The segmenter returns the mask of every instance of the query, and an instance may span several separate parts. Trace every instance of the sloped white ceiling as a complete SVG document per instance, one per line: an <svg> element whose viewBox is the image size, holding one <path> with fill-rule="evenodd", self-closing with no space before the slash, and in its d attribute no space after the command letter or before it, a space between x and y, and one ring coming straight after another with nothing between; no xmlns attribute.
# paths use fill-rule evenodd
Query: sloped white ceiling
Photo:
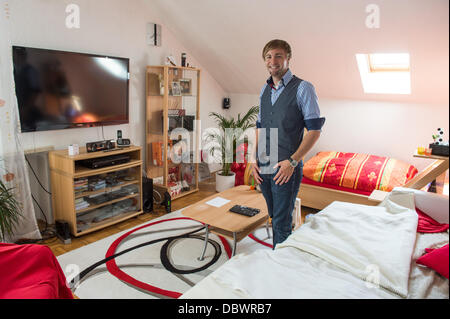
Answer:
<svg viewBox="0 0 450 319"><path fill-rule="evenodd" d="M261 55L262 48L270 39L279 38L289 42L293 52L290 67L296 75L313 83L320 98L327 98L398 101L412 103L449 104L449 0L248 0L148 0L161 14L161 20L219 83L228 93L258 94L263 83L268 76ZM363 92L355 57L355 53L409 52L411 59L412 95L387 95L367 94ZM366 7L370 4L376 4L380 10L380 27L371 29L366 26Z"/></svg>

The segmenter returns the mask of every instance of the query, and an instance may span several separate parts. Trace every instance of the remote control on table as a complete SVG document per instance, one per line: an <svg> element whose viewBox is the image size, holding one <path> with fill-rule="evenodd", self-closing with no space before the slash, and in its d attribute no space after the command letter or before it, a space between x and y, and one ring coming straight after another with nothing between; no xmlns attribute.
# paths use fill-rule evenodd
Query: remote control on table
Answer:
<svg viewBox="0 0 450 319"><path fill-rule="evenodd" d="M231 208L230 207L230 211L236 213L247 216L251 217L259 213L260 211L259 209L255 208L253 208L241 205L236 205Z"/></svg>

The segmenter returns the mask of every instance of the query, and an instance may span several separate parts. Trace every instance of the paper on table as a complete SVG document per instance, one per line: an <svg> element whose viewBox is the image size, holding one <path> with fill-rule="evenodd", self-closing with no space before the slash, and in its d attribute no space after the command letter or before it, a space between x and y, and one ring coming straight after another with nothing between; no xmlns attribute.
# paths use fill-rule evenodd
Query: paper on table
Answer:
<svg viewBox="0 0 450 319"><path fill-rule="evenodd" d="M220 207L229 202L231 201L224 198L220 197L216 197L205 203L211 206L218 207Z"/></svg>

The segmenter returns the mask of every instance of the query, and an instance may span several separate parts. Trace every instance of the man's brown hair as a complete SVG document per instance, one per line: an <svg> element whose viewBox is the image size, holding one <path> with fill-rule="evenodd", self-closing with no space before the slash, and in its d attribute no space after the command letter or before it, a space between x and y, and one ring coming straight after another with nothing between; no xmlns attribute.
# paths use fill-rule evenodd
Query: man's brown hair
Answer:
<svg viewBox="0 0 450 319"><path fill-rule="evenodd" d="M265 54L266 56L267 52L273 49L281 48L282 49L286 52L288 58L290 58L292 54L291 48L289 44L286 41L278 39L274 39L274 40L269 41L265 46L262 52L262 56L264 60L265 58Z"/></svg>

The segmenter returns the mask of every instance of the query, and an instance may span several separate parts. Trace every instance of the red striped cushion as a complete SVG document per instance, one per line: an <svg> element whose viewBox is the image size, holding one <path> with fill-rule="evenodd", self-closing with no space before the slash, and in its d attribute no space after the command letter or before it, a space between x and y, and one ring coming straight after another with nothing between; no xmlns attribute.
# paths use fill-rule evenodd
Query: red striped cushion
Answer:
<svg viewBox="0 0 450 319"><path fill-rule="evenodd" d="M346 189L358 190L369 193L376 189L384 191L390 191L395 187L404 185L419 172L414 166L402 161L396 159L368 154L335 152L319 152L304 164L303 172L304 176L316 182L337 186Z"/></svg>

